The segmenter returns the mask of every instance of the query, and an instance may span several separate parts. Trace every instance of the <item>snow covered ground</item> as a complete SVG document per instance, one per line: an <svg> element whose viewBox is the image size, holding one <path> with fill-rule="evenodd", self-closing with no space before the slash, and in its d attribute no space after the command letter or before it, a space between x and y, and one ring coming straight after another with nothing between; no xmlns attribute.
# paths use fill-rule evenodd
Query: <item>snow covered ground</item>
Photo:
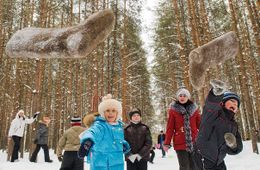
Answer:
<svg viewBox="0 0 260 170"><path fill-rule="evenodd" d="M55 161L52 163L46 163L44 162L43 151L41 150L38 155L38 163L33 163L29 162L28 158L28 154L25 154L25 158L20 160L19 162L13 162L15 163L7 162L6 159L6 153L4 152L0 152L0 170L58 170L60 166L60 162L58 161L56 155L51 150L50 154L51 158ZM244 142L244 148L243 152L238 155L234 156L227 156L225 160L226 163L229 170L260 170L260 155L253 153L252 152L251 141L246 141L248 142ZM159 170L157 169L166 170L174 169L177 170L178 168L178 163L177 158L175 152L171 149L168 154L166 158L161 158L161 154L160 150L156 150L156 155L154 160L154 164L148 164L148 169L151 170ZM86 164L85 170L88 170L89 168Z"/></svg>

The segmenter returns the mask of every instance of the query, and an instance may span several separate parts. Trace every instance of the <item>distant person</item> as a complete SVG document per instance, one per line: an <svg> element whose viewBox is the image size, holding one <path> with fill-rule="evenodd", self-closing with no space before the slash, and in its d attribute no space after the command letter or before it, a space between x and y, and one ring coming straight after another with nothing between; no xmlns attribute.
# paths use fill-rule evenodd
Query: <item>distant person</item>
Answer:
<svg viewBox="0 0 260 170"><path fill-rule="evenodd" d="M163 159L166 155L166 153L163 146L164 144L165 139L165 135L163 131L164 130L161 130L159 135L158 136L157 140L158 148L159 149L162 151L162 157Z"/></svg>
<svg viewBox="0 0 260 170"><path fill-rule="evenodd" d="M12 162L18 161L18 154L20 147L20 142L22 137L23 137L25 126L26 124L30 124L34 122L37 118L40 112L36 112L32 118L28 118L27 115L26 117L23 110L19 110L17 114L16 113L16 117L12 120L8 135L8 140L9 142L12 138L14 143L11 159L11 163Z"/></svg>
<svg viewBox="0 0 260 170"><path fill-rule="evenodd" d="M235 120L235 116L239 109L240 103L240 98L236 93L228 91L224 82L217 80L212 80L211 84L213 88L210 90L206 99L205 104L203 109L202 118L200 129L196 142L195 157L196 163L199 170L227 170L224 160L226 154L235 155L241 152L243 148L242 141L237 122Z"/></svg>
<svg viewBox="0 0 260 170"><path fill-rule="evenodd" d="M127 155L126 158L127 166L127 170L147 170L147 163L150 159L150 150L152 146L152 140L151 133L148 126L141 122L141 110L137 108L134 109L132 109L129 113L130 123L124 130L124 132L125 140L129 143L131 150Z"/></svg>
<svg viewBox="0 0 260 170"><path fill-rule="evenodd" d="M153 162L155 155L155 150L154 152L155 148L154 145L150 150L150 158L149 162L153 164L155 162Z"/></svg>
<svg viewBox="0 0 260 170"><path fill-rule="evenodd" d="M81 145L78 152L78 156L82 158L87 157L87 162L90 163L90 170L124 170L124 164L123 153L129 152L130 148L128 143L124 139L123 122L121 121L122 111L122 106L120 102L112 98L112 94L107 94L109 95L103 97L102 101L98 107L98 111L100 115L96 115L92 118L93 122L91 123L89 128L80 135L80 141Z"/></svg>
<svg viewBox="0 0 260 170"><path fill-rule="evenodd" d="M175 152L176 151L179 164L179 170L194 170L195 168L194 160L193 159L194 143L198 133L200 124L200 112L196 104L190 100L191 96L189 91L185 88L181 88L176 92L177 101L171 104L169 111L169 118L168 118L166 134L164 145L166 152L170 146L172 138Z"/></svg>
<svg viewBox="0 0 260 170"><path fill-rule="evenodd" d="M78 116L73 116L70 121L71 127L65 131L63 135L59 140L56 152L57 153L58 159L61 163L61 167L60 170L83 170L84 168L84 163L83 159L78 158L78 154L77 153L79 149L80 145L80 140L79 135L86 129L81 126L81 118ZM61 152L64 150L64 153Z"/></svg>
<svg viewBox="0 0 260 170"><path fill-rule="evenodd" d="M34 141L34 142L36 145L36 147L30 159L30 162L36 162L37 157L38 153L40 150L40 148L42 148L44 152L44 156L45 162L49 162L49 163L53 162L50 158L49 153L49 149L47 143L48 145L48 126L51 120L50 119L48 116L43 116L42 120L39 121L39 125L36 132L36 137Z"/></svg>

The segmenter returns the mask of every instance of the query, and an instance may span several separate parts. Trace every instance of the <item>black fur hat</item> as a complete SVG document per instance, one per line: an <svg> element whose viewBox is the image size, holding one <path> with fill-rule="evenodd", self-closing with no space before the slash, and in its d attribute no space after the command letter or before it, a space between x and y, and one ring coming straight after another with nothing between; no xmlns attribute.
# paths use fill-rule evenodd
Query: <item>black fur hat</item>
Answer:
<svg viewBox="0 0 260 170"><path fill-rule="evenodd" d="M139 114L141 117L141 110L139 108L136 108L132 109L129 113L129 118L132 119L132 116L135 114Z"/></svg>

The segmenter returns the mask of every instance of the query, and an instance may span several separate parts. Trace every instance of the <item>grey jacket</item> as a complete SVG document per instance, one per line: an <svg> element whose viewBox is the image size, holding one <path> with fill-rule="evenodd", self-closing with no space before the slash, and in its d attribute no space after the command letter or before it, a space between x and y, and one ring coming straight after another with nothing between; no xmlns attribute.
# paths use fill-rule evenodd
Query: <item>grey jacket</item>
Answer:
<svg viewBox="0 0 260 170"><path fill-rule="evenodd" d="M48 126L47 128L46 124L42 123L39 123L39 126L36 133L36 137L37 141L36 144L48 144Z"/></svg>

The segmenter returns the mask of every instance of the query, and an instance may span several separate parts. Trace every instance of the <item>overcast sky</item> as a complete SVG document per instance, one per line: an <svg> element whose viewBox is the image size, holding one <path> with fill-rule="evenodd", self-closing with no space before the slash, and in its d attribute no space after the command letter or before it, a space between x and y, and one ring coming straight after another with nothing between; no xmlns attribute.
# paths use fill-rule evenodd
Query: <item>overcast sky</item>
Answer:
<svg viewBox="0 0 260 170"><path fill-rule="evenodd" d="M153 28L155 20L155 16L154 12L158 3L159 0L146 0L145 6L143 8L143 12L141 13L142 19L142 32L141 37L144 43L144 48L146 51L148 55L148 60L147 58L148 64L150 64L154 57L152 52L154 51L151 48L152 40L152 36L153 32L152 32L151 28Z"/></svg>

